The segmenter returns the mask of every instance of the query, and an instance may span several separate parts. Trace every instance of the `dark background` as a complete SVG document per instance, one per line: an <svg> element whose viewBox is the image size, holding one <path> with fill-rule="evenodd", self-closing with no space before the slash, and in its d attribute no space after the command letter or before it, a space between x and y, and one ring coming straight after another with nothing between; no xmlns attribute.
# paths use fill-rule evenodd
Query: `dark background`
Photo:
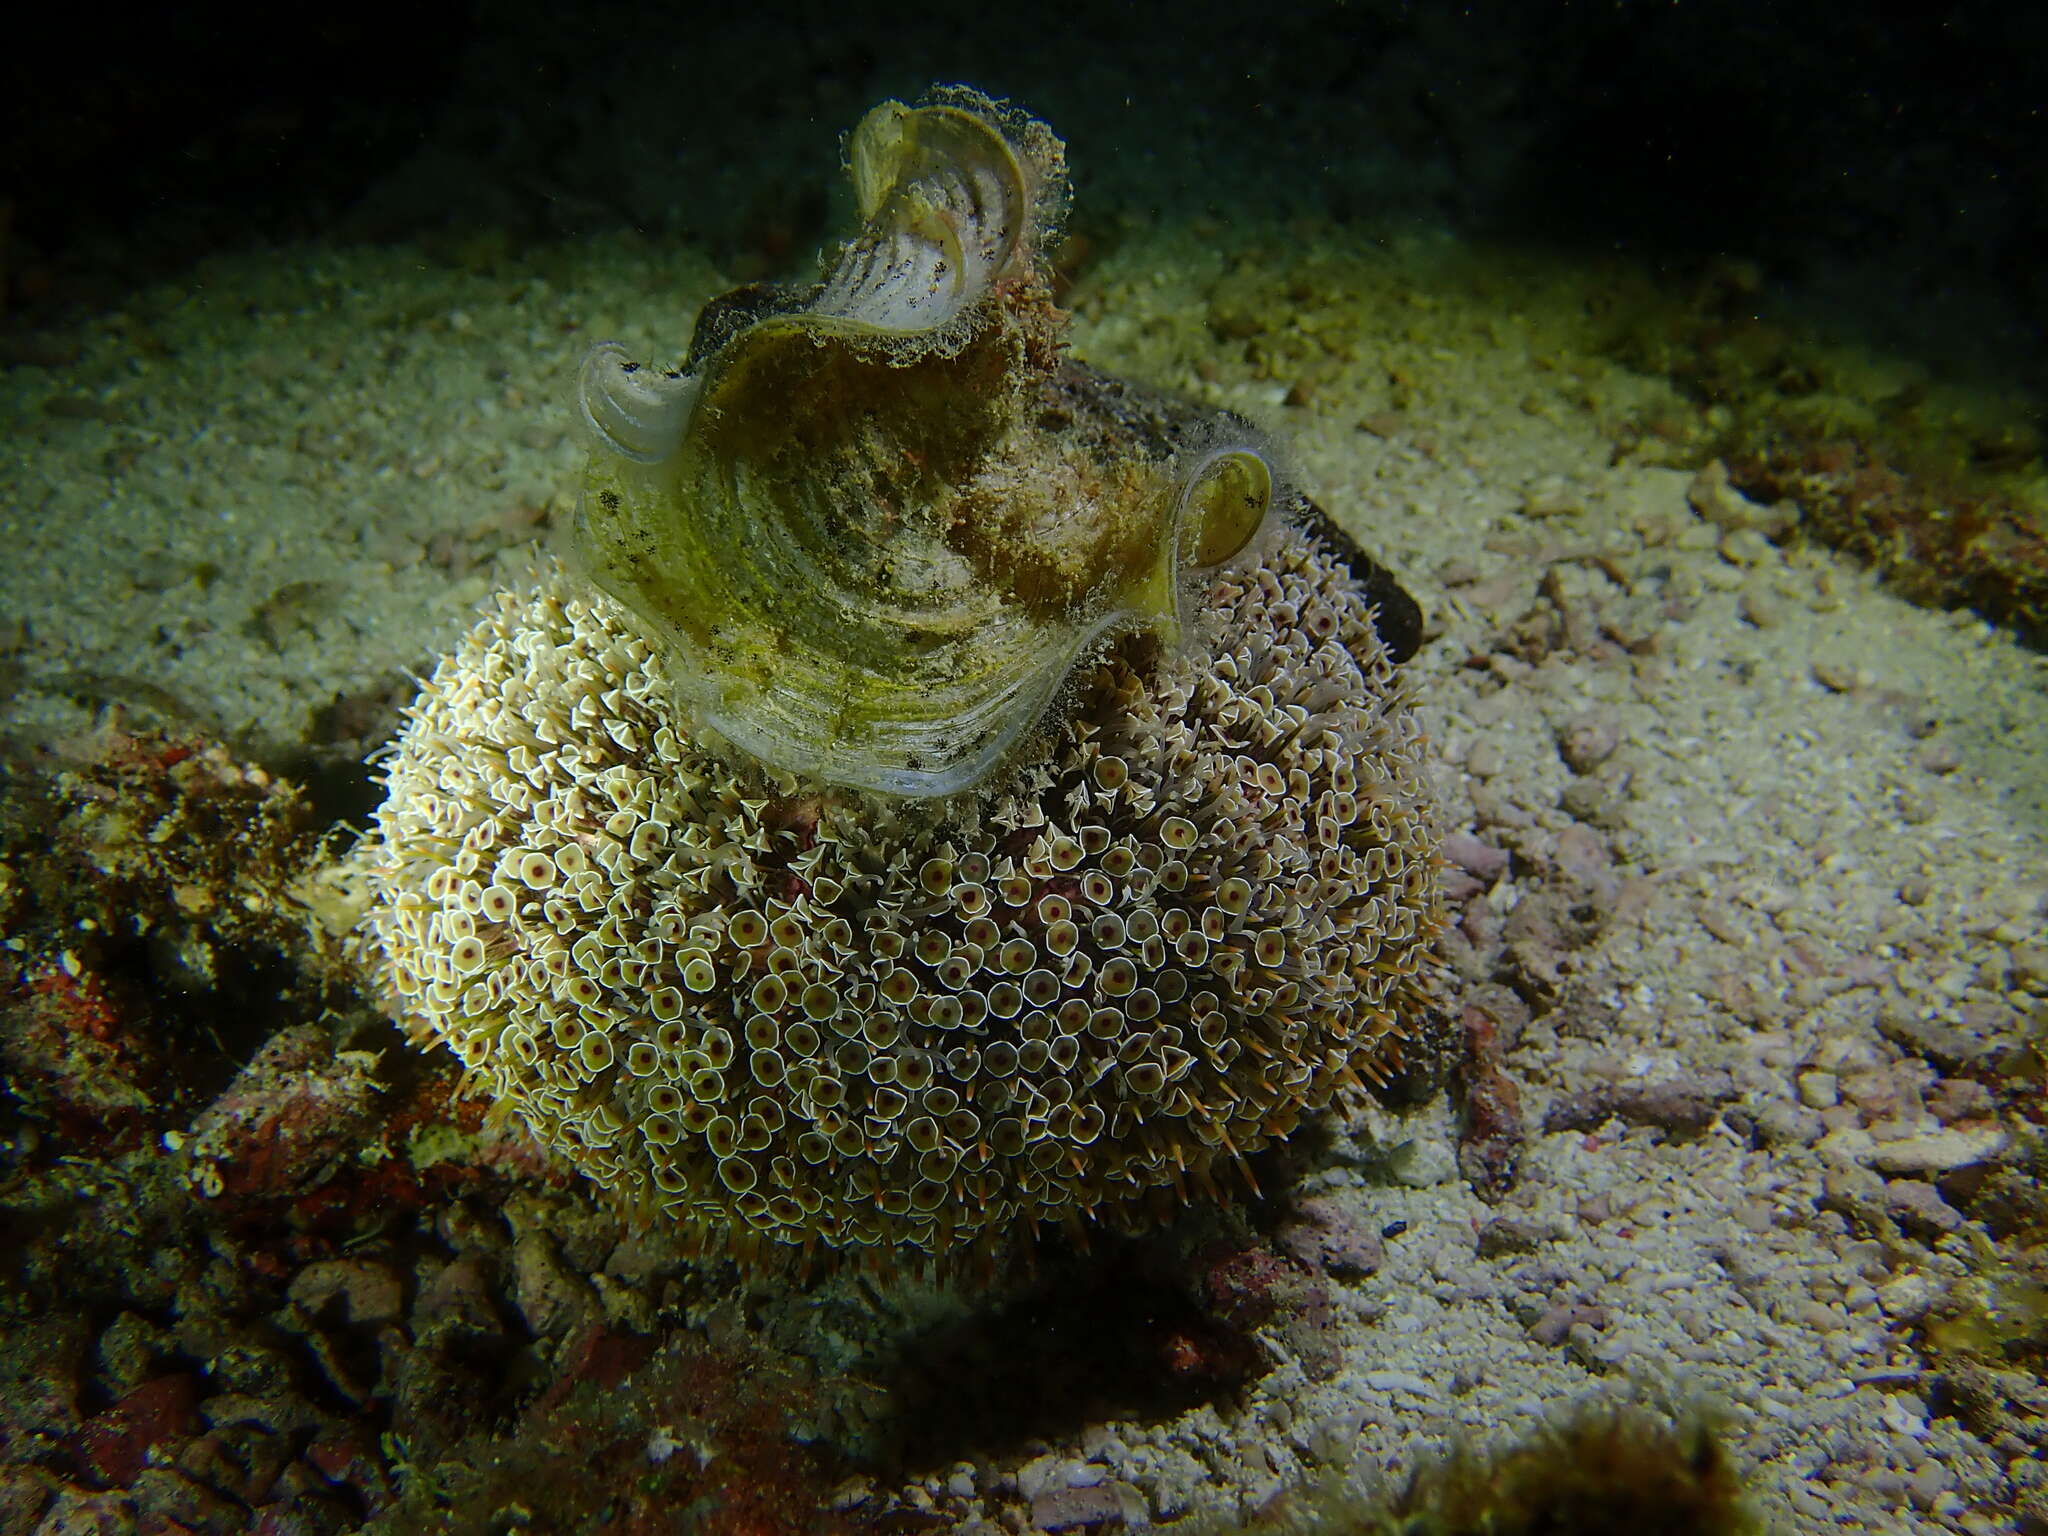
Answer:
<svg viewBox="0 0 2048 1536"><path fill-rule="evenodd" d="M701 239L739 276L804 267L832 226L840 191L833 145L874 101L956 79L1022 102L1069 141L1082 219L1323 217L1380 234L1411 224L1644 258L1678 276L1727 255L1758 262L1774 296L1798 295L1912 349L1990 354L2040 379L2048 235L2048 9L2004 1L1942 5L1687 3L1086 5L930 16L854 3L747 6L497 3L395 5L380 2L291 13L206 4L117 22L95 7L40 11L54 33L10 38L0 69L0 198L7 224L0 326L47 325L220 247L298 239L486 241L507 260L531 243L618 225Z"/></svg>

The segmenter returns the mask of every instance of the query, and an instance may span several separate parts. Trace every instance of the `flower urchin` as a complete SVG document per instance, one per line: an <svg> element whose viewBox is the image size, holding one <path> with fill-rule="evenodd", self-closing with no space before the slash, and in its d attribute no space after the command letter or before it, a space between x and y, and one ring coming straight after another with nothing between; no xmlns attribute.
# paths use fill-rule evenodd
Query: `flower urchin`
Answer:
<svg viewBox="0 0 2048 1536"><path fill-rule="evenodd" d="M382 993L417 1041L441 1041L462 1060L468 1082L634 1209L693 1228L843 1250L908 1244L938 1255L1041 1223L1125 1218L1147 1195L1209 1187L1215 1167L1283 1135L1356 1076L1374 1077L1429 993L1429 950L1441 918L1420 728L1342 548L1276 514L1254 557L1207 575L1197 623L1180 648L1130 635L1079 671L1043 740L973 794L941 802L888 800L800 781L694 737L651 649L619 606L556 571L531 596L504 595L430 680L396 745L368 857L379 873L367 930Z"/></svg>
<svg viewBox="0 0 2048 1536"><path fill-rule="evenodd" d="M496 1103L633 1207L691 1226L809 1246L951 1252L1019 1226L1113 1215L1281 1135L1383 1055L1427 994L1426 957L1440 917L1419 731L1374 622L1375 577L1306 501L1281 518L1270 463L1239 422L1114 381L1066 358L1042 252L1064 194L1063 150L1048 128L962 87L870 112L850 145L863 225L813 288L733 293L705 308L682 367L650 370L607 343L586 358L577 399L593 449L575 530L580 580L555 572L528 599L507 595L434 675L397 745L370 855L380 873L367 925L383 991L416 1038L444 1041Z"/></svg>

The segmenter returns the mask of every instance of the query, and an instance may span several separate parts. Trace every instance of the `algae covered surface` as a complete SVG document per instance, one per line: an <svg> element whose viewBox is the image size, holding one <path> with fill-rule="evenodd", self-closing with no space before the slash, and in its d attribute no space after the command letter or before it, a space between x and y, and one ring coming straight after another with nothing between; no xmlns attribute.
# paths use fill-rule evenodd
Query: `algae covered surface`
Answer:
<svg viewBox="0 0 2048 1536"><path fill-rule="evenodd" d="M2022 386L1786 306L1741 262L1588 257L1423 216L1145 198L1144 166L1103 164L1056 260L1075 355L1089 366L1256 422L1294 485L1420 600L1427 628L1405 671L1429 738L1452 920L1439 947L1452 1005L1404 1078L1345 1100L1251 1163L1247 1180L1133 1233L1048 1231L1014 1260L935 1279L914 1265L754 1264L628 1221L377 1014L348 934L362 901L346 855L378 792L362 762L493 593L527 588L570 518L585 458L571 406L579 361L597 339L669 358L702 303L792 256L780 227L523 229L503 240L353 233L215 250L66 315L15 306L0 393L0 673L7 677L0 908L10 971L0 1016L0 1530L664 1530L1503 1529L1610 1482L1626 1498L1693 1499L1692 1529L2038 1531L2048 1519L2048 1246L2041 1105L2048 1023L2048 664L2029 644L2041 473ZM820 159L876 96L817 123L778 117L760 161ZM1089 162L1087 124L1028 99ZM1840 531L1849 503L1894 519L1867 539ZM1547 1447L1574 1471L1540 1486Z"/></svg>

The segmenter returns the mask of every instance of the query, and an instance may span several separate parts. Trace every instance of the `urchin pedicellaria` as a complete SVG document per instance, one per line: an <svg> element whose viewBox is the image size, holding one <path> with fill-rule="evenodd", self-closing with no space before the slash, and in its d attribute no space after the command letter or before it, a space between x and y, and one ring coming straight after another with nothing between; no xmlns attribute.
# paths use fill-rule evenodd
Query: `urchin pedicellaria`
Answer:
<svg viewBox="0 0 2048 1536"><path fill-rule="evenodd" d="M590 494L697 517L690 558L741 561L781 549L776 582L816 569L854 641L809 632L794 700L759 707L764 752L747 751L749 701L778 688L759 648L805 591L759 596L764 569L667 585L630 565L631 527L607 524L596 576L551 568L531 594L504 594L428 682L395 747L368 858L379 873L365 932L384 998L416 1039L454 1050L471 1085L639 1212L695 1229L839 1249L909 1245L942 1255L1036 1223L1114 1219L1210 1185L1216 1168L1284 1135L1346 1083L1375 1075L1430 991L1430 947L1441 918L1421 733L1347 546L1299 497L1273 496L1265 458L1245 434L1081 369L1044 344L1053 320L1028 228L973 257L990 281L909 353L857 326L807 326L801 344L841 386L887 389L875 416L841 403L733 446L750 371L789 369L788 305L702 319L690 364L611 425L638 458L599 438ZM910 189L856 163L869 219L911 219L942 251L869 227L801 313L862 312L855 265L879 249L950 264L970 245L940 215L1002 196L1002 177L946 156L1023 159L1021 217L1056 208L1057 142L1042 128L957 90L892 120L953 199ZM1003 741L996 751L929 718L892 733L887 700L918 690L931 646L980 665L958 696ZM845 742L819 731L820 680L855 678L882 673ZM585 411L599 429L636 374L606 356ZM918 413L971 377L993 393L981 406L942 409L923 440ZM683 586L735 619L689 636ZM909 448L917 473L881 475L875 455ZM786 457L800 438L823 468L815 486ZM688 398L724 399L702 442Z"/></svg>

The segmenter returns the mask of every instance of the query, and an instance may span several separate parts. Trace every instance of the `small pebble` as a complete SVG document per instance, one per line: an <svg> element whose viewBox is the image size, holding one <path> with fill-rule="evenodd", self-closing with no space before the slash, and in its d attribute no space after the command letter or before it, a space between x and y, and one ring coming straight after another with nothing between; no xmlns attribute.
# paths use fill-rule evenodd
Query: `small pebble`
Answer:
<svg viewBox="0 0 2048 1536"><path fill-rule="evenodd" d="M1560 731L1558 740L1560 756L1575 773L1588 774L1614 753L1620 742L1620 728L1613 719L1603 716L1590 716L1570 723Z"/></svg>
<svg viewBox="0 0 2048 1536"><path fill-rule="evenodd" d="M1775 556L1775 547L1759 532L1753 529L1734 529L1723 535L1717 546L1719 555L1730 564L1745 568L1761 565Z"/></svg>
<svg viewBox="0 0 2048 1536"><path fill-rule="evenodd" d="M1775 628L1782 624L1784 616L1784 605L1769 594L1752 589L1744 589L1740 599L1740 613L1744 620L1759 629Z"/></svg>
<svg viewBox="0 0 2048 1536"><path fill-rule="evenodd" d="M1828 1109L1839 1101L1839 1080L1833 1073L1815 1070L1800 1073L1797 1083L1801 1104L1816 1110Z"/></svg>
<svg viewBox="0 0 2048 1536"><path fill-rule="evenodd" d="M1627 825L1627 817L1620 800L1609 786L1599 780L1577 779L1565 785L1559 799L1560 807L1576 821L1605 830L1620 830Z"/></svg>
<svg viewBox="0 0 2048 1536"><path fill-rule="evenodd" d="M1901 821L1910 826L1925 825L1933 820L1938 813L1933 802L1909 790L1901 789L1896 796L1897 811Z"/></svg>
<svg viewBox="0 0 2048 1536"><path fill-rule="evenodd" d="M1724 529L1737 530L1779 527L1789 519L1776 508L1753 501L1732 485L1725 464L1716 458L1701 469L1687 489L1687 500L1693 511L1708 523Z"/></svg>
<svg viewBox="0 0 2048 1536"><path fill-rule="evenodd" d="M1953 1470L1936 1460L1929 1460L1916 1471L1910 1480L1907 1491L1915 1505L1925 1511L1932 1512L1942 1496L1953 1487L1956 1478Z"/></svg>
<svg viewBox="0 0 2048 1536"><path fill-rule="evenodd" d="M1483 1224L1476 1235L1476 1251L1480 1258L1491 1258L1509 1254L1529 1253L1555 1236L1544 1224L1522 1218L1498 1217Z"/></svg>
<svg viewBox="0 0 2048 1536"><path fill-rule="evenodd" d="M1605 1329L1611 1321L1610 1311L1603 1306L1582 1304L1575 1305L1559 1304L1548 1309L1529 1326L1529 1333L1536 1342L1553 1347L1565 1342L1575 1328Z"/></svg>
<svg viewBox="0 0 2048 1536"><path fill-rule="evenodd" d="M1468 833L1452 832L1445 835L1441 845L1444 856L1454 864L1482 880L1491 882L1507 872L1511 858L1507 851L1493 846Z"/></svg>
<svg viewBox="0 0 2048 1536"><path fill-rule="evenodd" d="M1810 1108L1780 1100L1770 1103L1756 1115L1754 1122L1758 1139L1767 1147L1778 1148L1810 1145L1819 1140L1824 1131L1823 1121Z"/></svg>
<svg viewBox="0 0 2048 1536"><path fill-rule="evenodd" d="M1815 661L1811 669L1814 679L1830 692L1842 694L1852 693L1869 685L1870 679L1850 664L1836 660L1824 658Z"/></svg>
<svg viewBox="0 0 2048 1536"><path fill-rule="evenodd" d="M1934 775L1947 775L1956 772L1962 765L1962 757L1955 745L1945 740L1935 740L1923 747L1918 754L1918 763L1923 770Z"/></svg>
<svg viewBox="0 0 2048 1536"><path fill-rule="evenodd" d="M1504 756L1498 745L1490 741L1482 740L1473 744L1466 754L1465 765L1467 771L1477 778L1490 778L1498 774L1504 766Z"/></svg>
<svg viewBox="0 0 2048 1536"><path fill-rule="evenodd" d="M1946 1126L1960 1121L1989 1118L1995 1111L1995 1101L1989 1088L1975 1079L1950 1077L1939 1079L1925 1095L1924 1104L1929 1113Z"/></svg>
<svg viewBox="0 0 2048 1536"><path fill-rule="evenodd" d="M1587 501L1584 492L1573 486L1561 476L1551 475L1537 480L1525 489L1522 504L1523 514L1536 518L1580 515L1586 511Z"/></svg>

